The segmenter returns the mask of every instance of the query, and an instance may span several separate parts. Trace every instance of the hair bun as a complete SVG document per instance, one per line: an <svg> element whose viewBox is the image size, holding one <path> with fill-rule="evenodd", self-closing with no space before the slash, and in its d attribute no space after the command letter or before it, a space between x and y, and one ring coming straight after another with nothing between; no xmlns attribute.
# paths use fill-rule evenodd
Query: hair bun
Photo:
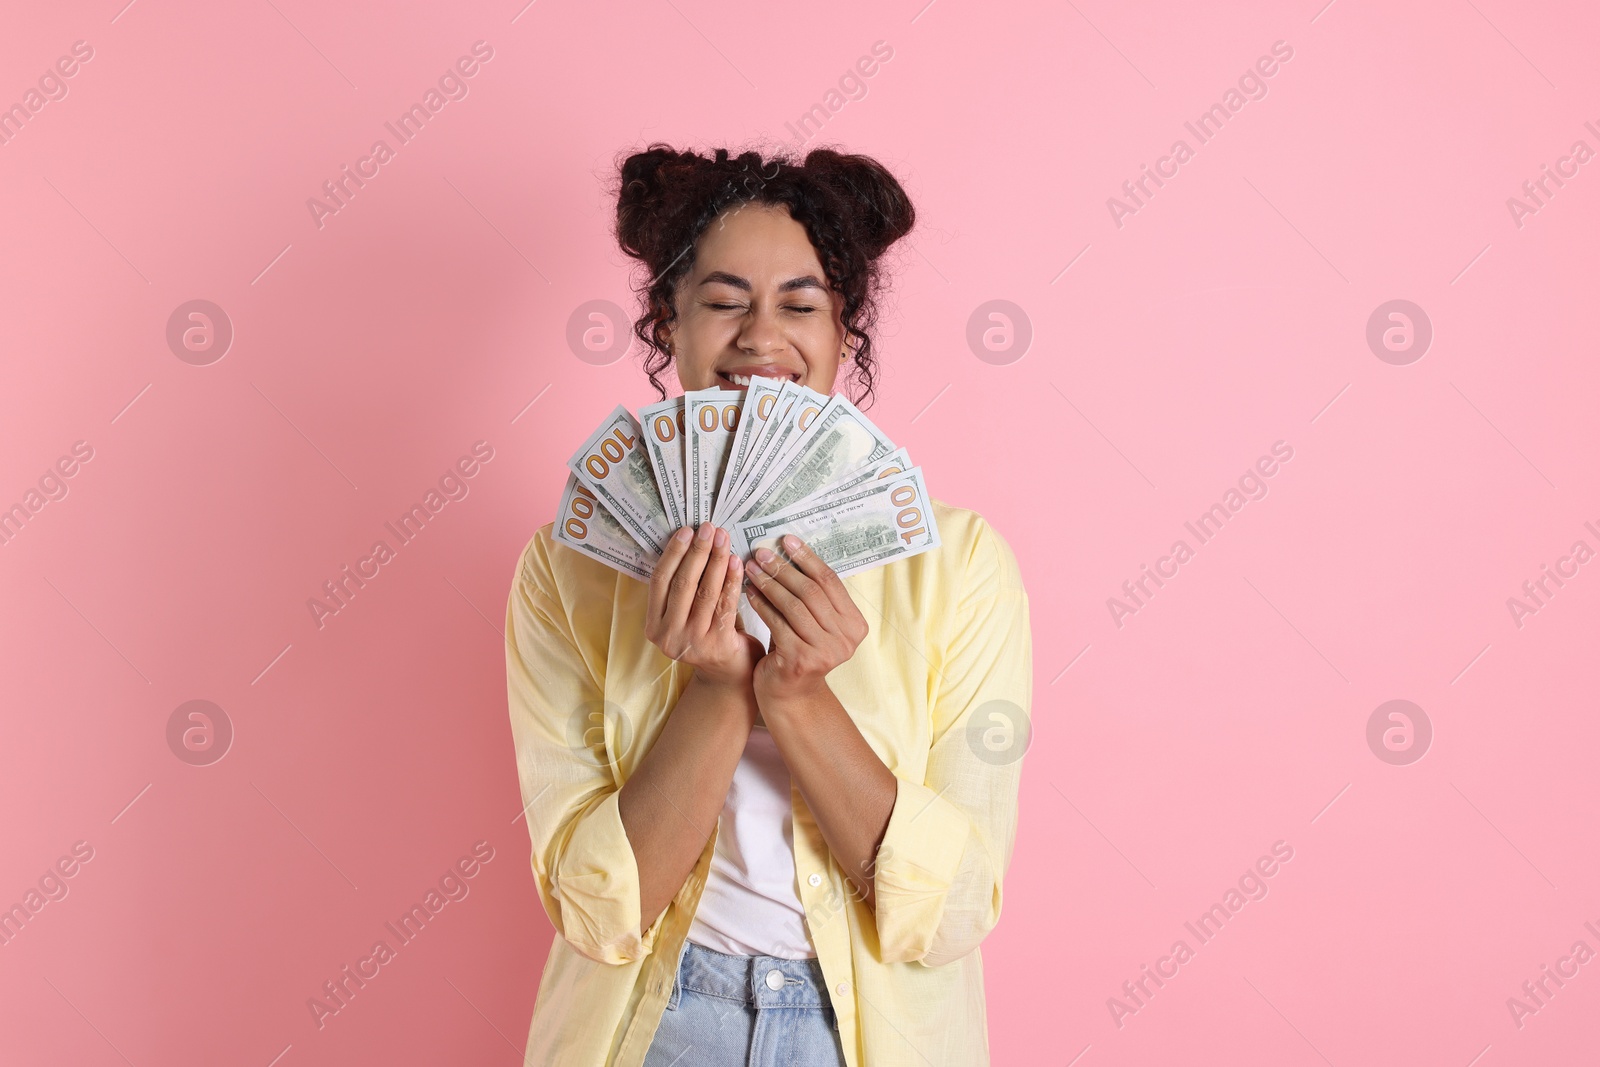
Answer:
<svg viewBox="0 0 1600 1067"><path fill-rule="evenodd" d="M853 207L853 228L869 258L875 259L912 229L915 221L915 212L909 197L899 181L877 161L865 155L843 154L824 147L810 151L805 160L805 167L835 189L841 200Z"/></svg>
<svg viewBox="0 0 1600 1067"><path fill-rule="evenodd" d="M620 168L620 186L617 197L617 236L622 249L631 256L648 258L654 249L653 235L660 233L663 212L670 213L673 203L682 198L671 195L685 177L707 162L693 151L680 152L665 144L655 143L645 150L628 156Z"/></svg>

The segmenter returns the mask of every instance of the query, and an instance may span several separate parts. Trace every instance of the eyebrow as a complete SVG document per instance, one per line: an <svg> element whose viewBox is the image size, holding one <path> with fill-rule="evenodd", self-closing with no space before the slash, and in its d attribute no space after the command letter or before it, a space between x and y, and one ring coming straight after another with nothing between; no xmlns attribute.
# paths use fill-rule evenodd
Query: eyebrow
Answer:
<svg viewBox="0 0 1600 1067"><path fill-rule="evenodd" d="M725 284L747 292L753 291L751 284L747 279L722 271L713 271L698 284L703 285L715 283ZM780 294L806 288L814 288L826 290L826 286L812 274L786 280L778 288Z"/></svg>

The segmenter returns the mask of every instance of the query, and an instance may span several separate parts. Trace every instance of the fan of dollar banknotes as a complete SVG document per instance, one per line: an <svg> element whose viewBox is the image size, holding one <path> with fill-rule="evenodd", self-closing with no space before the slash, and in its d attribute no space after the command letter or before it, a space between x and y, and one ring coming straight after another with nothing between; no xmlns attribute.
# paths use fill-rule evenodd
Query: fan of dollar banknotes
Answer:
<svg viewBox="0 0 1600 1067"><path fill-rule="evenodd" d="M568 460L569 475L554 528L555 539L623 573L647 582L668 539L680 528L710 522L729 531L731 550L743 560L761 546L787 558L778 541L785 533L797 536L842 577L938 548L939 535L921 471L847 397L825 395L791 381L754 377L745 391L714 388L693 391L641 408L637 419L620 404ZM752 633L766 630L741 597L741 616Z"/></svg>

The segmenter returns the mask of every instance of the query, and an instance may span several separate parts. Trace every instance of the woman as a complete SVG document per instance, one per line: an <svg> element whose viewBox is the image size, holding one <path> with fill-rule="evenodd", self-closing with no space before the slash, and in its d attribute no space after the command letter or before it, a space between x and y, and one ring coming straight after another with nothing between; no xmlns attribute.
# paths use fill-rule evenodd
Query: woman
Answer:
<svg viewBox="0 0 1600 1067"><path fill-rule="evenodd" d="M933 501L942 547L842 579L800 542L746 561L732 555L724 529L678 530L646 585L536 533L521 557L507 609L509 707L540 897L556 929L532 1018L527 1063L598 1067L717 1067L722 1064L974 1067L988 1062L980 942L997 921L1015 831L1017 790L1032 692L1028 603L1010 547L977 514ZM850 361L863 399L871 400L877 260L911 228L915 214L901 185L874 160L817 148L798 162L718 150L712 159L656 145L622 163L617 213L618 243L649 271L637 324L652 385L670 364L682 389L743 388L752 375L787 376L826 395ZM739 621L740 592L770 633L770 652Z"/></svg>

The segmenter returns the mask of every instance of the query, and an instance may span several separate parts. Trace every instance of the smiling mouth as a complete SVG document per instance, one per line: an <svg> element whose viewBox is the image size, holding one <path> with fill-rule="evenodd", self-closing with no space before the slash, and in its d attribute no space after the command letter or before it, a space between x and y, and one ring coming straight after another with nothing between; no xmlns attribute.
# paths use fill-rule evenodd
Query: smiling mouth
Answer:
<svg viewBox="0 0 1600 1067"><path fill-rule="evenodd" d="M785 371L774 374L759 374L755 375L729 374L720 371L715 374L721 384L741 389L748 387L752 379L758 377L774 381L788 380L798 382L801 375L794 372Z"/></svg>

